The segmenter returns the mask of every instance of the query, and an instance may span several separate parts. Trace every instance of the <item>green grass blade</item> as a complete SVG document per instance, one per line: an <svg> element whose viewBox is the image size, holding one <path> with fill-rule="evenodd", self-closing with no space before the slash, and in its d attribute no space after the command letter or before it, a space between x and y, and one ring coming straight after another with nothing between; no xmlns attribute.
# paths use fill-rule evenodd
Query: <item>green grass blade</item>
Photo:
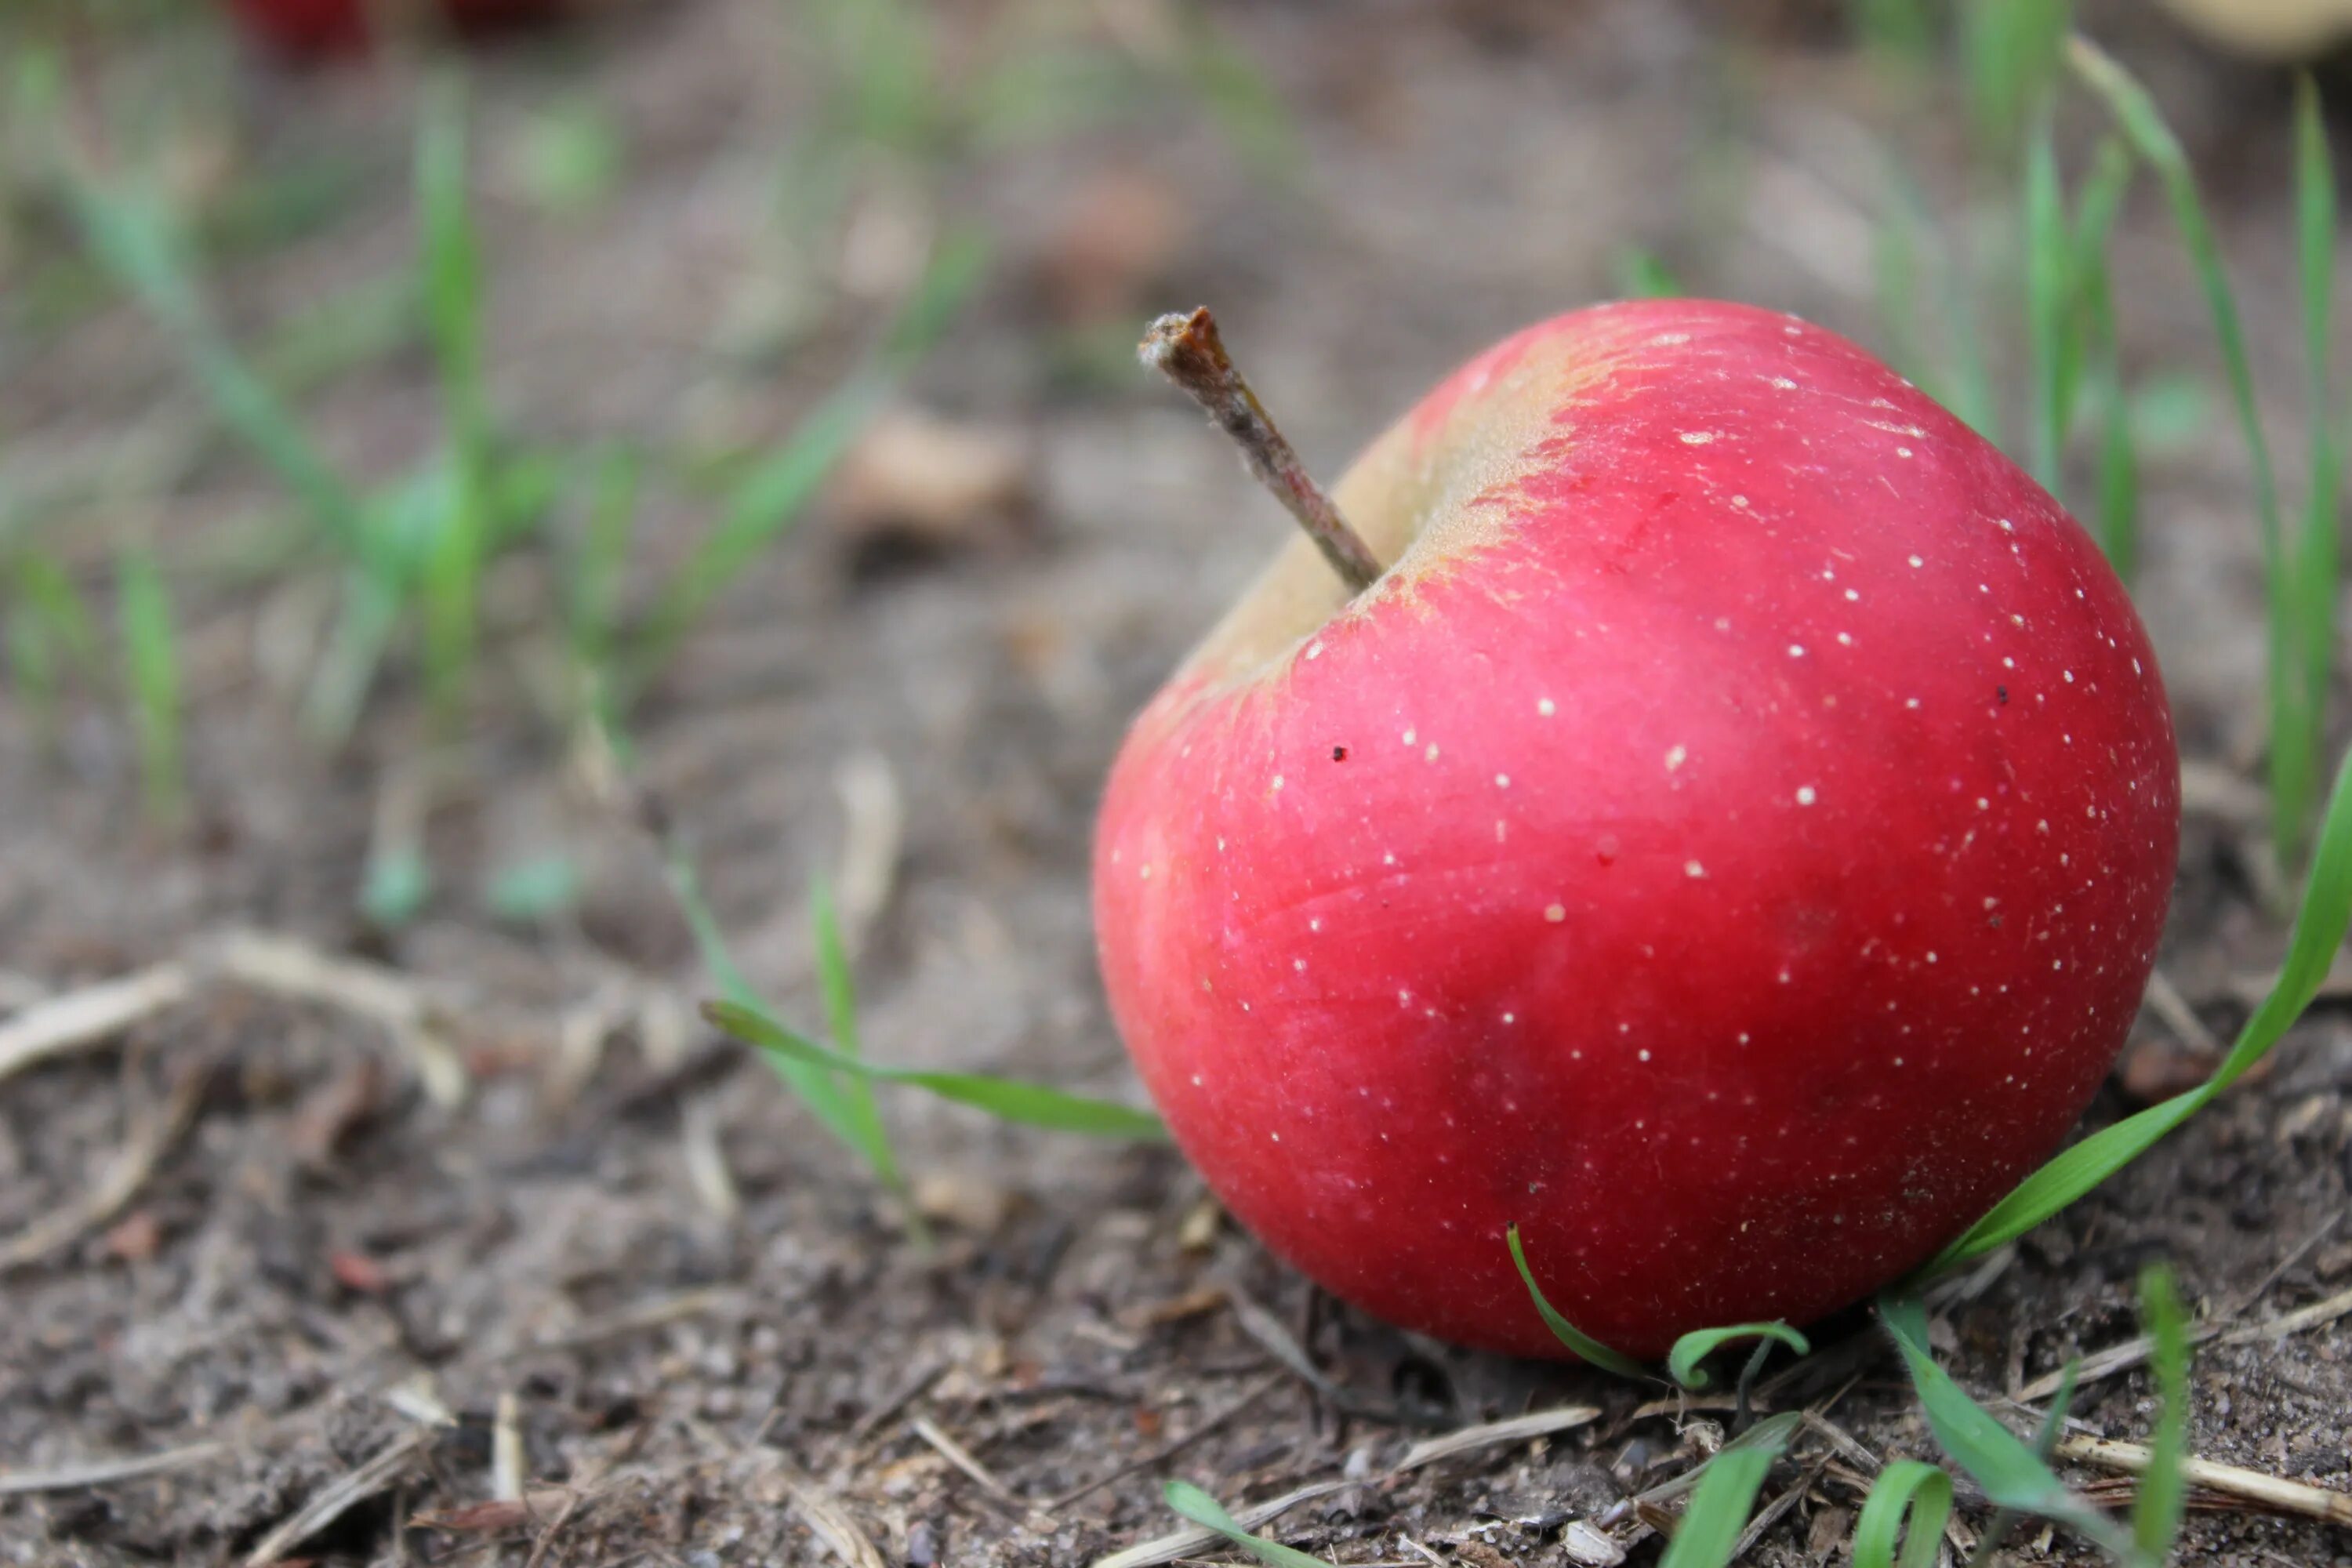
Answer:
<svg viewBox="0 0 2352 1568"><path fill-rule="evenodd" d="M1192 1523L1211 1531L1272 1568L1331 1568L1324 1560L1257 1536L1244 1529L1214 1498L1198 1487L1181 1481L1168 1481L1162 1492L1168 1507Z"/></svg>
<svg viewBox="0 0 2352 1568"><path fill-rule="evenodd" d="M698 875L682 847L673 845L666 856L666 868L674 897L687 921L706 969L733 1006L761 1017L763 1005L732 957L716 917L701 889ZM863 1126L850 1109L838 1078L827 1064L797 1058L784 1053L770 1052L771 1060L788 1088L834 1136L877 1171L889 1153L867 1142Z"/></svg>
<svg viewBox="0 0 2352 1568"><path fill-rule="evenodd" d="M2296 701L2305 714L2305 732L2315 751L2326 726L2326 705L2333 678L2336 598L2340 574L2339 500L2341 457L2328 356L2333 327L2334 273L2338 207L2335 176L2318 89L2307 71L2297 81L2295 110L2295 176L2299 268L2305 322L2311 474L2293 571L2299 681ZM2300 847L2300 837L2288 841L2291 847ZM2308 764L2315 775L2316 755Z"/></svg>
<svg viewBox="0 0 2352 1568"><path fill-rule="evenodd" d="M804 418L785 446L759 463L733 489L718 523L663 586L635 647L632 660L636 684L643 685L665 665L715 598L792 527L885 400L886 382L868 372L835 391Z"/></svg>
<svg viewBox="0 0 2352 1568"><path fill-rule="evenodd" d="M423 579L423 641L427 690L445 723L459 710L474 664L480 575L487 559L490 521L488 498L492 438L482 348L480 252L467 195L467 138L464 100L453 78L428 83L418 130L415 177L420 247L418 261L425 321L436 366L451 467L443 514L436 519Z"/></svg>
<svg viewBox="0 0 2352 1568"><path fill-rule="evenodd" d="M2050 1464L2062 1434L2075 1391L2081 1363L2077 1360L2069 1362L2063 1370L2061 1381L2032 1446L2035 1457L2045 1464ZM1999 1510L1988 1523L1969 1560L1970 1568L1998 1563L1997 1552L2021 1517L2012 1510Z"/></svg>
<svg viewBox="0 0 2352 1568"><path fill-rule="evenodd" d="M906 371L928 351L961 310L984 272L989 254L980 240L964 235L943 244L889 331L877 358L818 405L783 447L759 463L733 488L718 523L664 586L643 630L632 661L632 689L641 689L668 659L719 593L790 530Z"/></svg>
<svg viewBox="0 0 2352 1568"><path fill-rule="evenodd" d="M2025 123L2032 106L2045 98L2057 73L2060 50L2071 22L2071 5L2064 0L1969 0L1956 7L1963 76L1979 151L1988 163L2004 163L2015 149L2018 128Z"/></svg>
<svg viewBox="0 0 2352 1568"><path fill-rule="evenodd" d="M1849 27L1864 47L1877 50L1895 59L1923 67L1933 62L1937 47L1937 24L1926 0L1846 0Z"/></svg>
<svg viewBox="0 0 2352 1568"><path fill-rule="evenodd" d="M1640 247L1628 247L1618 255L1615 269L1619 294L1627 299L1661 299L1684 297L1687 292L1664 261L1653 251Z"/></svg>
<svg viewBox="0 0 2352 1568"><path fill-rule="evenodd" d="M1730 1563L1765 1479L1785 1447L1793 1423L1774 1436L1757 1441L1727 1444L1708 1459L1682 1520L1659 1563L1659 1568L1724 1568ZM1754 1438L1761 1425L1745 1436Z"/></svg>
<svg viewBox="0 0 2352 1568"><path fill-rule="evenodd" d="M2112 305L2107 253L2110 237L2137 164L2126 142L2112 133L2102 141L2085 180L2067 248L2064 319L2053 379L2053 418L2061 449L2073 432L2088 365L2100 348L2103 314L2112 336Z"/></svg>
<svg viewBox="0 0 2352 1568"><path fill-rule="evenodd" d="M1944 1530L1952 1511L1954 1490L1950 1476L1938 1467L1908 1459L1889 1462L1871 1487L1855 1528L1852 1544L1852 1568L1933 1568L1938 1558Z"/></svg>
<svg viewBox="0 0 2352 1568"><path fill-rule="evenodd" d="M815 952L815 966L829 1034L838 1051L846 1058L862 1058L863 1049L858 1023L859 1011L854 975L829 887L822 875L812 879L810 903ZM929 1244L927 1227L912 1204L902 1172L895 1156L869 1079L849 1074L843 1083L844 1100L866 1145L879 1152L875 1172L885 1186L904 1200L910 1235L921 1245Z"/></svg>
<svg viewBox="0 0 2352 1568"><path fill-rule="evenodd" d="M846 1055L789 1029L761 1009L734 1002L705 1003L701 1012L713 1026L788 1064L925 1089L940 1098L983 1110L1003 1121L1098 1136L1157 1141L1166 1138L1165 1127L1155 1115L1118 1103L1075 1095L1043 1085L986 1075L886 1067Z"/></svg>
<svg viewBox="0 0 2352 1568"><path fill-rule="evenodd" d="M2127 1531L2067 1489L2032 1449L1969 1396L1928 1353L1926 1313L1916 1299L1887 1297L1879 1301L1880 1316L1903 1355L1932 1432L1947 1454L1997 1506L2063 1524L2135 1568L2148 1568Z"/></svg>
<svg viewBox="0 0 2352 1568"><path fill-rule="evenodd" d="M2067 226L2050 118L2046 111L2037 115L2028 139L2021 201L2028 353L2030 370L2032 418L2029 438L2029 467L2035 479L2054 496L2062 491L2061 462L2066 436L2062 383L2070 288L2074 271L2074 237Z"/></svg>
<svg viewBox="0 0 2352 1568"><path fill-rule="evenodd" d="M2103 271L2093 282L2090 331L2098 354L2096 375L2102 406L2095 522L2097 540L2120 579L2129 584L2136 574L2138 551L2139 479L2138 461L2131 401L2123 379L2109 286Z"/></svg>
<svg viewBox="0 0 2352 1568"><path fill-rule="evenodd" d="M2317 714L2302 696L2294 633L2298 608L2283 528L2275 471L2259 415L2244 331L2220 247L2187 155L2146 89L2116 60L2079 35L2066 47L2070 67L2106 106L2140 158L2156 172L2207 300L2251 464L2268 592L2270 768L2274 843L2283 867L2298 864L2304 834L2316 790L2318 749Z"/></svg>
<svg viewBox="0 0 2352 1568"><path fill-rule="evenodd" d="M126 550L118 567L118 609L124 669L135 727L146 810L151 819L163 825L176 824L185 815L186 793L178 657L168 591L152 555L144 550Z"/></svg>
<svg viewBox="0 0 2352 1568"><path fill-rule="evenodd" d="M2149 1466L2140 1480L2133 1521L2135 1539L2151 1562L2161 1563L2168 1557L2179 1531L2185 1505L2186 1479L2183 1468L2187 1452L2189 1409L2189 1347L2186 1320L2168 1271L2158 1264L2144 1271L2140 1283L2143 1320L2156 1348L2150 1361L2161 1402L2151 1443Z"/></svg>
<svg viewBox="0 0 2352 1568"><path fill-rule="evenodd" d="M1518 1273L1539 1316L1557 1339L1581 1360L1626 1377L1647 1380L1654 1375L1639 1363L1601 1343L1580 1331L1552 1307L1536 1281L1528 1263L1516 1223L1507 1227L1507 1245Z"/></svg>
<svg viewBox="0 0 2352 1568"><path fill-rule="evenodd" d="M100 264L168 334L216 419L237 435L278 478L332 542L355 555L360 550L362 511L357 497L320 454L282 402L229 348L200 300L183 244L158 200L105 190L79 172L68 170L66 193L89 248Z"/></svg>
<svg viewBox="0 0 2352 1568"><path fill-rule="evenodd" d="M1757 1340L1780 1342L1800 1358L1811 1353L1809 1341L1801 1332L1783 1321L1749 1323L1693 1331L1679 1338L1669 1352L1668 1373L1680 1386L1695 1392L1709 1387L1710 1378L1700 1363L1723 1344L1742 1340Z"/></svg>

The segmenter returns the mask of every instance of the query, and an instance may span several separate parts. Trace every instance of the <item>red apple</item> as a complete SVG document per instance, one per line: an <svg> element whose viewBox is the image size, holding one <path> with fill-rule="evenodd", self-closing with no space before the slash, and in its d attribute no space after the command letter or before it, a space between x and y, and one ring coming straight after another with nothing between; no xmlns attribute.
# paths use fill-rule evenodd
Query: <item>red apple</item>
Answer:
<svg viewBox="0 0 2352 1568"><path fill-rule="evenodd" d="M472 34L546 20L563 9L563 0L224 0L230 11L248 32L290 58L308 58L363 51L375 37L376 24L400 16Z"/></svg>
<svg viewBox="0 0 2352 1568"><path fill-rule="evenodd" d="M1276 561L1135 722L1108 783L1094 863L1099 958L1118 1026L1176 1139L1236 1217L1319 1283L1391 1321L1476 1347L1559 1356L1505 1248L1514 1221L1548 1298L1585 1331L1633 1355L1657 1355L1685 1331L1748 1320L1812 1321L1900 1277L1958 1233L2063 1139L2114 1059L2150 971L2178 857L2178 760L2156 659L2126 595L2092 542L2047 492L1953 416L1852 342L1784 314L1681 300L1601 306L1532 327L1465 364L1361 457L1333 494L1385 572L1355 596L1304 538Z"/></svg>

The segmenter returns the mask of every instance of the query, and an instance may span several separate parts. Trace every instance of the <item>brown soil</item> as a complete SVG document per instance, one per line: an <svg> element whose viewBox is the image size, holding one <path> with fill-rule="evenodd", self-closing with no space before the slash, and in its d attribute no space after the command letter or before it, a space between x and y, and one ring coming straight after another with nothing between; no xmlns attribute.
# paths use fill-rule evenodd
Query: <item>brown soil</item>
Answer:
<svg viewBox="0 0 2352 1568"><path fill-rule="evenodd" d="M529 568L498 575L478 723L425 826L441 886L414 925L373 932L354 907L381 795L425 750L417 693L386 691L342 755L306 745L269 646L321 576L236 580L212 556L273 492L226 443L210 442L169 491L111 499L68 550L102 567L111 530L148 528L174 562L191 708L192 826L139 829L137 773L118 703L85 682L53 744L0 709L0 1009L131 972L257 928L383 966L431 1003L440 1055L338 1004L291 1000L206 971L185 1003L0 1084L0 1239L67 1215L61 1241L0 1271L0 1563L237 1562L320 1494L375 1462L353 1504L288 1552L335 1563L1076 1563L1175 1528L1159 1487L1189 1478L1236 1508L1314 1482L1342 1482L1270 1528L1337 1563L1568 1563L1567 1528L1688 1464L1724 1415L1635 1415L1646 1390L1418 1343L1322 1299L1233 1231L1200 1226L1201 1187L1175 1155L1010 1129L904 1094L887 1111L940 1238L931 1253L758 1060L677 1022L706 988L652 849L626 819L587 798L527 693ZM992 285L917 379L925 407L1012 430L1034 455L1034 499L1013 524L920 547L863 536L830 504L729 595L633 725L640 778L690 838L744 965L790 1017L815 1021L803 888L856 837L840 777L894 780L906 826L859 960L866 1048L884 1060L1012 1071L1101 1095L1134 1094L1094 977L1085 891L1089 812L1125 720L1270 549L1281 521L1173 394L1076 353L1165 305L1208 300L1312 467L1325 474L1448 364L1516 324L1607 292L1623 243L1660 249L1694 288L1790 307L1866 339L1878 139L1907 104L1791 15L1751 37L1672 5L1454 4L1444 6L1228 5L1214 14L1282 89L1300 142L1288 177L1255 174L1197 113L1158 107L1076 137L945 161L911 210L984 221L1001 243ZM628 176L601 211L546 217L484 161L498 391L514 428L723 447L785 430L846 362L896 265L881 208L859 245L787 245L774 210L781 147L809 117L806 38L768 0L699 0L600 17L581 41L499 52L478 72L484 146L584 83L627 128ZM2255 1322L2352 1287L2352 1030L2323 1007L2259 1079L2014 1254L1938 1324L1947 1360L1986 1399L2132 1332L2138 1268L2167 1258L2200 1311ZM351 186L329 222L234 253L217 277L241 330L258 330L396 268L406 253L405 79L398 70L300 78L203 55L182 89L226 132L184 149L187 182L328 160ZM2260 600L2241 454L2211 391L2211 417L2147 474L2145 604L2196 764L2242 779L2259 751ZM195 413L149 328L101 297L46 315L0 307L0 420L10 472L106 460ZM2137 23L2125 37L2209 157L2282 432L2298 384L2279 84ZM2342 1321L2200 1353L2194 1434L2202 1456L2351 1491L2352 1330ZM2282 946L2250 874L2258 840L2230 791L2203 790L2192 813L2165 973L2225 1034ZM340 457L378 474L412 458L433 429L430 365L411 349L338 377L303 404ZM2135 363L2216 377L2191 281L2145 190L2118 251ZM1812 1399L1875 1458L1933 1450L1859 1318L1822 1331L1856 1352ZM1766 1489L1803 1489L1751 1560L1835 1563L1859 1493L1812 1437ZM2183 1558L2232 1564L2352 1563L2352 1532L2229 1507L2193 1515ZM1388 1474L1423 1430L1588 1400L1607 1413L1579 1431ZM486 868L558 850L584 868L577 910L537 926L499 922L478 889ZM2153 1395L2136 1373L2085 1388L2075 1415L2101 1436L2144 1436ZM216 1443L150 1477L17 1492L27 1474ZM125 1149L163 1151L114 1214L69 1223ZM519 1436L529 1519L485 1513L503 1432ZM66 252L35 220L0 263L0 294ZM708 510L672 492L647 524L673 555ZM1957 139L1906 128L1950 194ZM2075 1550L2029 1526L2011 1550L2027 1563ZM1306 1348L1319 1392L1267 1348L1281 1334ZM961 1471L925 1433L960 1443L992 1481ZM1153 6L1102 6L1149 33Z"/></svg>

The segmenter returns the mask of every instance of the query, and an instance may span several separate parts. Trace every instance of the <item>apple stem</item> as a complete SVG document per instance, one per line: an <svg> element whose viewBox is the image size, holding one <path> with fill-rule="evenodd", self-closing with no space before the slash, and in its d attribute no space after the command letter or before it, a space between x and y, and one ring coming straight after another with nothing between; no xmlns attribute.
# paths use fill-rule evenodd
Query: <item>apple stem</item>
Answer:
<svg viewBox="0 0 2352 1568"><path fill-rule="evenodd" d="M1315 482L1229 357L1210 311L1204 308L1162 315L1151 323L1139 349L1139 359L1160 371L1194 398L1240 447L1251 472L1300 524L1337 574L1357 593L1372 586L1383 568L1361 537L1350 527L1328 495Z"/></svg>

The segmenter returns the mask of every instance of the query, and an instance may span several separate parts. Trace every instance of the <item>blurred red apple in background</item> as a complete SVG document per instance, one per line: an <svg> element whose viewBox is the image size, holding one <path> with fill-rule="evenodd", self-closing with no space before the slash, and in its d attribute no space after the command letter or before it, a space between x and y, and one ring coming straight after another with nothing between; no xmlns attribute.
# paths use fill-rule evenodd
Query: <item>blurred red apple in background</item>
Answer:
<svg viewBox="0 0 2352 1568"><path fill-rule="evenodd" d="M247 32L292 58L308 58L362 51L376 40L384 26L395 22L471 34L546 21L566 8L565 0L225 0L228 9Z"/></svg>
<svg viewBox="0 0 2352 1568"><path fill-rule="evenodd" d="M2054 1148L2082 1110L2121 1046L2152 964L2177 858L2179 762L2155 658L2126 595L2090 540L2045 491L1956 417L1847 341L1785 316L1724 303L1661 301L1590 309L1531 328L1467 363L1362 456L1334 497L1385 572L1359 595L1301 539L1276 562L1137 721L1108 782L1094 867L1099 956L1118 1024L1176 1138L1234 1214L1330 1290L1396 1323L1480 1347L1557 1355L1505 1248L1514 1221L1549 1300L1603 1343L1653 1356L1687 1330L1756 1319L1816 1320L1921 1264Z"/></svg>

